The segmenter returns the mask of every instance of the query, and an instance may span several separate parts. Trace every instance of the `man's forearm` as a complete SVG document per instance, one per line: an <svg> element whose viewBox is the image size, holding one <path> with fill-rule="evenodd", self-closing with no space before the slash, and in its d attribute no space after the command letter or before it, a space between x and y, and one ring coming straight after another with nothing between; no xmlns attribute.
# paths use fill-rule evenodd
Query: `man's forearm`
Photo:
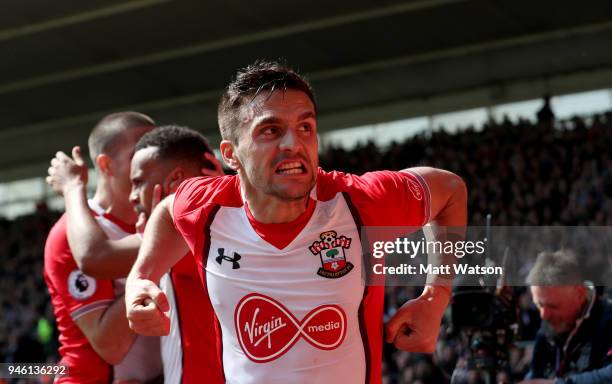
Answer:
<svg viewBox="0 0 612 384"><path fill-rule="evenodd" d="M138 246L122 247L114 246L113 241L109 240L105 233L91 213L87 201L85 185L75 185L66 190L64 194L67 217L67 234L70 247L79 268L88 275L98 278L113 279L127 276L137 255Z"/></svg>
<svg viewBox="0 0 612 384"><path fill-rule="evenodd" d="M445 242L449 241L453 242L463 240L465 236L465 227L467 223L467 189L462 179L458 176L450 172L438 169L426 167L415 167L408 170L420 175L427 182L431 195L431 213L430 224L422 229L428 241ZM433 265L446 266L453 272L448 275L429 275L427 279L428 285L436 285L444 287L450 293L454 272L451 267L457 262L454 254L442 252L438 254L428 254L428 263Z"/></svg>
<svg viewBox="0 0 612 384"><path fill-rule="evenodd" d="M140 334L147 335L167 335L170 329L170 318L165 314L170 308L167 298L158 286L160 277L183 256L187 253L188 248L181 235L174 226L170 212L173 200L166 198L154 210L146 227L141 248L137 259L128 277L126 284L126 291L125 304L130 327Z"/></svg>
<svg viewBox="0 0 612 384"><path fill-rule="evenodd" d="M612 364L605 367L598 369L577 374L569 375L569 377L565 379L559 379L555 380L555 384L605 384L612 383Z"/></svg>
<svg viewBox="0 0 612 384"><path fill-rule="evenodd" d="M455 273L453 267L457 259L453 253L446 253L444 252L436 253L432 251L427 254L427 263L431 265L443 267L450 272L447 274L428 274L426 281L426 289L436 287L441 287L436 290L432 289L429 291L434 292L445 291L450 297L450 294ZM455 227L445 227L439 226L434 223L423 228L426 240L431 241L439 242L443 244L447 241L457 241L457 237L464 236L464 233L456 234L457 230ZM463 231L461 226L458 231ZM442 251L447 247L441 247Z"/></svg>
<svg viewBox="0 0 612 384"><path fill-rule="evenodd" d="M130 328L126 316L126 311L124 303L124 296L122 295L117 297L114 303L109 307L100 320L100 326L102 330L100 336L104 338L106 342L113 345L112 350L120 362L130 349L134 341L136 335Z"/></svg>
<svg viewBox="0 0 612 384"><path fill-rule="evenodd" d="M135 333L130 328L126 317L126 313L123 296L119 296L110 306L105 309L84 315L76 320L77 325L86 336L97 354L110 364L117 364L122 361L124 357L131 347L135 337Z"/></svg>
<svg viewBox="0 0 612 384"><path fill-rule="evenodd" d="M138 257L129 275L128 280L135 279L144 279L156 282L179 260L188 252L188 248L182 236L175 227L170 213L171 205L173 200L166 199L159 204L154 210L148 223L143 236L142 244L139 251Z"/></svg>

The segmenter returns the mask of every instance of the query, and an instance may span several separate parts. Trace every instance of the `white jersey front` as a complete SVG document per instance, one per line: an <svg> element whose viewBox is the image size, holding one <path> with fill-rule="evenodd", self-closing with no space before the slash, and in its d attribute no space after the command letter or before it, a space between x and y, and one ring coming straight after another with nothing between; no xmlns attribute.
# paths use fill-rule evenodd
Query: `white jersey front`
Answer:
<svg viewBox="0 0 612 384"><path fill-rule="evenodd" d="M359 230L361 225L379 225L375 218L380 214L389 216L392 224L420 226L427 220L428 200L422 182L413 174L379 173L362 178L318 171L317 187L312 194L306 212L290 224L261 224L254 220L241 196L237 177L191 179L183 183L177 192L174 205L174 220L205 272L202 276L219 323L225 379L229 383L329 383L341 381L345 383L381 383L383 287L364 287L362 280L363 261ZM399 202L391 208L386 200L398 197Z"/></svg>
<svg viewBox="0 0 612 384"><path fill-rule="evenodd" d="M174 289L171 280L170 273L165 273L160 280L160 287L167 297L170 308L170 318L171 324L170 333L166 336L162 336L160 340L161 350L161 356L163 364L164 384L177 384L181 383L182 371L182 345L178 315L176 310L177 306Z"/></svg>
<svg viewBox="0 0 612 384"><path fill-rule="evenodd" d="M365 379L365 355L357 319L364 288L361 283L361 248L357 230L342 196L338 195L335 199L318 204L309 223L294 240L293 244L281 250L261 239L251 226L243 208L222 207L217 213L211 228L211 240L210 251L206 266L208 291L214 308L219 317L223 338L223 361L228 382L279 383L330 382L330 375L341 377L348 383L363 383ZM336 259L343 262L346 274L338 278L326 278L316 273L322 267L321 256L310 253L309 248L328 229L351 241L346 247L334 247ZM228 261L240 255L239 261ZM278 372L271 378L270 372Z"/></svg>

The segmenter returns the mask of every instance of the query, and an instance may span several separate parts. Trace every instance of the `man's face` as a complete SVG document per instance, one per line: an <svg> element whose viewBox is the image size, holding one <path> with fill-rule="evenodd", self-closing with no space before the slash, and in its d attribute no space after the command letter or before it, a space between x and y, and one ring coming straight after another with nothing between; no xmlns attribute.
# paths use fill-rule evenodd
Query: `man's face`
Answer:
<svg viewBox="0 0 612 384"><path fill-rule="evenodd" d="M267 91L259 95L250 103L242 107L241 113L242 123L238 136L238 142L234 152L239 162L239 171L247 187L252 189L258 194L270 195L283 200L291 201L306 198L314 185L318 163L318 146L315 107L309 97L303 92L291 89L284 91L275 91L270 95Z"/></svg>
<svg viewBox="0 0 612 384"><path fill-rule="evenodd" d="M149 218L152 210L152 200L154 187L158 183L162 188L162 198L166 193L164 186L165 178L167 174L167 166L159 159L158 152L158 147L148 147L139 150L134 154L131 164L131 173L130 177L132 185L130 196L130 201L134 207L134 210L138 213L144 212Z"/></svg>
<svg viewBox="0 0 612 384"><path fill-rule="evenodd" d="M116 150L115 155L111 158L112 168L112 174L109 179L113 191L112 204L121 219L126 222L132 224L136 222L137 216L130 204L129 197L131 189L130 172L130 165L131 159L134 153L134 149L137 142L143 135L154 128L146 125L146 127L129 129L116 144Z"/></svg>
<svg viewBox="0 0 612 384"><path fill-rule="evenodd" d="M586 301L585 288L582 286L532 286L531 289L533 300L537 307L543 321L547 322L556 334L562 334L572 330L578 317L580 317Z"/></svg>

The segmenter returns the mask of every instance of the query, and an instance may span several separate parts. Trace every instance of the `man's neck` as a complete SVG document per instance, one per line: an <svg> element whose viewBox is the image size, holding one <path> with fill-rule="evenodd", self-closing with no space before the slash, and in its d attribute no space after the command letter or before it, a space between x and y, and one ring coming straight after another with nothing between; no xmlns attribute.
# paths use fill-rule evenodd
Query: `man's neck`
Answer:
<svg viewBox="0 0 612 384"><path fill-rule="evenodd" d="M92 199L97 204L103 209L105 213L110 215L121 221L130 224L130 218L124 214L125 210L124 208L119 207L115 204L113 204L113 200L112 195L108 186L102 181L97 184L96 192Z"/></svg>
<svg viewBox="0 0 612 384"><path fill-rule="evenodd" d="M259 193L251 188L247 188L241 181L241 185L245 198L246 202L251 213L258 222L266 224L271 223L287 223L296 219L306 211L309 196L296 200L284 200L272 195Z"/></svg>
<svg viewBox="0 0 612 384"><path fill-rule="evenodd" d="M92 199L94 202L106 211L111 205L111 200L112 200L110 192L106 184L100 179L97 184L96 191Z"/></svg>

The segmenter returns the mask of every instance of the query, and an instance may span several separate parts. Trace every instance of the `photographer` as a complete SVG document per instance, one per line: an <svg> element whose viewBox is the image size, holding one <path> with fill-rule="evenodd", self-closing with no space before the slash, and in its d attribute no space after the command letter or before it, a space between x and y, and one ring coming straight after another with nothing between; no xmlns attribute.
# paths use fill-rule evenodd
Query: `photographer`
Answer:
<svg viewBox="0 0 612 384"><path fill-rule="evenodd" d="M592 288L584 284L577 259L573 253L563 250L552 253L546 252L539 255L533 268L526 279L531 288L532 297L543 321L536 337L531 368L522 384L548 383L553 384L587 384L612 383L612 304L607 300L598 296Z"/></svg>

